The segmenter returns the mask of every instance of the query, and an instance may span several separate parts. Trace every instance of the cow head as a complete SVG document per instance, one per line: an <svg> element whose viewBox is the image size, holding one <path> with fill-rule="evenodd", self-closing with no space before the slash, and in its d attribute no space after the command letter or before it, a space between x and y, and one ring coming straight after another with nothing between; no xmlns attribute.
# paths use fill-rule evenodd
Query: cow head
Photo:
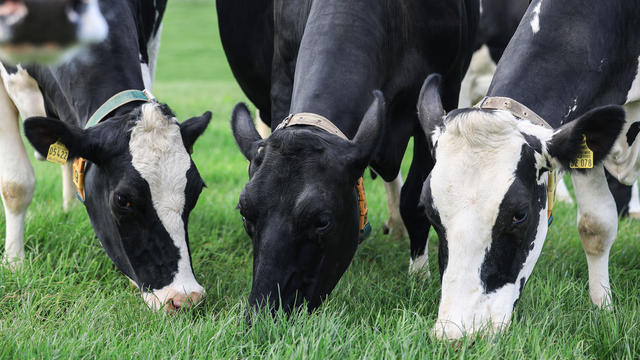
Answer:
<svg viewBox="0 0 640 360"><path fill-rule="evenodd" d="M445 116L439 96L440 75L432 75L425 81L418 104L421 125L431 143L436 162L434 167L424 184L421 199L428 217L438 235L442 289L437 322L434 328L435 335L442 338L457 338L480 330L499 331L508 324L515 306L539 256L548 230L547 207L547 190L548 172L555 170L566 171L580 150L584 134L588 146L592 151L596 165L605 158L624 124L624 111L618 106L608 106L595 109L564 125L555 131L515 117L509 112L474 109L455 110Z"/></svg>
<svg viewBox="0 0 640 360"><path fill-rule="evenodd" d="M56 60L68 50L77 45L100 42L106 38L108 26L98 6L98 0L0 0L0 57L16 62L48 62Z"/></svg>
<svg viewBox="0 0 640 360"><path fill-rule="evenodd" d="M359 232L359 211L356 192L356 184L375 151L382 133L384 110L384 102L381 92L376 92L374 101L367 111L353 140L348 141L314 127L304 126L292 126L274 131L267 139L261 140L245 105L240 104L234 109L231 121L233 132L241 151L249 161L249 181L240 194L238 205L246 231L253 241L253 280L249 303L252 307L267 306L274 312L281 305L284 311L289 312L307 302L309 312L315 309L333 289L348 266L358 246Z"/></svg>
<svg viewBox="0 0 640 360"><path fill-rule="evenodd" d="M140 288L147 305L156 309L164 307L169 310L187 306L198 302L204 294L204 289L196 280L192 270L187 229L189 214L195 205L204 184L189 154L189 150L208 124L212 115L208 112L179 124L167 106L152 101L123 114L113 116L93 127L83 130L52 118L29 118L24 123L26 136L39 152L45 154L52 143L59 141L68 148L70 158L80 157L88 160L85 178L85 205L93 227L103 247L116 266Z"/></svg>

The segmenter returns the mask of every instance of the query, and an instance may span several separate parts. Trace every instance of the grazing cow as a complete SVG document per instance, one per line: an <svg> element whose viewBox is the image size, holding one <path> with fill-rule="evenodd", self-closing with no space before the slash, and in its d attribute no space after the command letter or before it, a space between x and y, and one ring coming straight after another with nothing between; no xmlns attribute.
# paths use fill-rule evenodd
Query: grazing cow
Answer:
<svg viewBox="0 0 640 360"><path fill-rule="evenodd" d="M401 212L412 241L412 258L417 261L416 268L426 267L426 257L422 257L428 230L424 213L418 210L419 193L423 182L432 165L414 107L420 87L419 77L435 71L446 73L443 84L445 107L450 110L456 106L460 82L469 61L478 13L477 2L464 0L430 1L421 0L289 1L258 1L251 6L231 1L217 1L221 37L232 70L243 90L259 109L262 118L275 131L266 139L261 139L245 106L238 104L232 115L232 130L242 152L250 161L248 183L239 197L239 209L254 246L253 281L249 302L252 306L268 304L274 310L281 304L287 312L307 301L309 310L315 309L332 290L349 264L358 245L359 215L355 186L368 164L387 182L396 178L409 138L414 135L414 157L402 194Z"/></svg>
<svg viewBox="0 0 640 360"><path fill-rule="evenodd" d="M210 112L179 124L169 108L141 90L150 88L153 77L148 64L153 64L165 2L133 0L103 1L99 4L109 23L109 34L103 43L84 49L72 59L55 67L32 66L12 68L4 65L1 73L4 86L0 88L2 130L0 140L3 156L0 165L0 184L7 222L6 256L11 263L23 259L24 216L33 194L34 176L17 125L18 111L24 120L25 135L38 152L54 159L61 154L65 183L70 177L71 159L79 167L75 175L79 197L84 197L84 204L98 239L116 266L139 287L146 302L152 308L176 309L199 301L204 291L192 272L187 229L188 217L196 202L204 184L189 154L195 141L210 122ZM66 151L70 162L65 163Z"/></svg>
<svg viewBox="0 0 640 360"><path fill-rule="evenodd" d="M442 281L442 294L434 332L438 337L457 338L485 327L496 331L505 327L539 256L548 228L549 207L547 185L552 171L571 171L578 205L578 230L587 257L590 295L596 306L607 307L611 301L608 271L608 254L617 232L616 206L607 185L602 163L625 125L625 113L618 105L631 100L628 94L637 75L640 35L635 29L640 9L640 3L623 0L585 3L563 0L535 0L529 7L499 64L487 96L477 108L453 111L445 116L438 93L438 75L433 75L425 81L419 102L420 121L434 148L436 163L424 186L421 199L439 237Z"/></svg>
<svg viewBox="0 0 640 360"><path fill-rule="evenodd" d="M50 62L58 59L65 54L69 54L70 50L75 50L75 46L103 41L107 34L107 25L96 0L0 0L0 57L6 61L19 62Z"/></svg>

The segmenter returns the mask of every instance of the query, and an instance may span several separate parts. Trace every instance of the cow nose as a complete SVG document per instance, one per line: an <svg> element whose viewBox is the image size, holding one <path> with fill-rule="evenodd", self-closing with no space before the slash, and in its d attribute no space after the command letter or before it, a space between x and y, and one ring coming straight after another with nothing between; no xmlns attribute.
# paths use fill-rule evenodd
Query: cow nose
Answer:
<svg viewBox="0 0 640 360"><path fill-rule="evenodd" d="M184 308L186 309L190 307L199 304L202 300L205 294L198 292L192 292L188 295L183 293L178 293L169 298L166 304L166 309L169 311L175 311Z"/></svg>

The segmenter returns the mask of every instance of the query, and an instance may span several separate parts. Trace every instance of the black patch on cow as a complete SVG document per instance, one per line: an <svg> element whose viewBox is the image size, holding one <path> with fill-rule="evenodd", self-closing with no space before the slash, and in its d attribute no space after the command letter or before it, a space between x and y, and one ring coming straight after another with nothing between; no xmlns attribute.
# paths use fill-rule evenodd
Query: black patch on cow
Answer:
<svg viewBox="0 0 640 360"><path fill-rule="evenodd" d="M640 123L636 122L632 124L627 132L626 136L628 145L631 146L635 140L637 136L640 131Z"/></svg>
<svg viewBox="0 0 640 360"><path fill-rule="evenodd" d="M441 281L445 270L446 270L448 263L448 244L446 234L446 230L443 226L438 211L433 206L433 201L430 184L431 178L431 174L424 183L420 201L428 219L436 232L438 236L438 261ZM414 258L423 254L411 254L412 258ZM423 251L426 255L427 248Z"/></svg>
<svg viewBox="0 0 640 360"><path fill-rule="evenodd" d="M629 209L629 202L631 198L632 187L621 183L605 169L605 174L607 181L609 189L614 198L616 205L617 211L619 216L623 217L628 215Z"/></svg>
<svg viewBox="0 0 640 360"><path fill-rule="evenodd" d="M525 133L521 132L522 135L529 146L535 151L539 153L543 152L542 151L542 145L540 139L532 135Z"/></svg>
<svg viewBox="0 0 640 360"><path fill-rule="evenodd" d="M524 289L525 283L526 283L526 279L523 277L520 281L519 291L519 295L518 296L514 301L512 308L512 312L514 310Z"/></svg>
<svg viewBox="0 0 640 360"><path fill-rule="evenodd" d="M481 267L480 276L486 294L497 290L508 283L515 283L516 279L524 264L529 253L534 246L540 214L546 203L546 189L544 185L538 185L537 182L534 153L533 149L524 143L521 152L521 158L514 174L516 178L506 194L500 206L498 216L492 231L492 242L490 248L486 253ZM521 219L526 212L525 220L514 224L514 219Z"/></svg>

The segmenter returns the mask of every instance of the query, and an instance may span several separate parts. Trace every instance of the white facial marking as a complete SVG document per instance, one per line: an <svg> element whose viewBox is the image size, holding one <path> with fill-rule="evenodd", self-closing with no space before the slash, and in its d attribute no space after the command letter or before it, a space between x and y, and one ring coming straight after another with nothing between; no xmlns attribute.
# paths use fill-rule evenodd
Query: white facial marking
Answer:
<svg viewBox="0 0 640 360"><path fill-rule="evenodd" d="M540 0L533 10L533 20L532 18L530 25L531 23L532 32L535 34L539 32L540 30L540 22L539 17L541 10L542 0Z"/></svg>
<svg viewBox="0 0 640 360"><path fill-rule="evenodd" d="M514 283L509 283L486 295L480 276L482 265L487 252L491 249L493 228L499 213L500 205L515 179L515 172L521 157L521 150L526 141L521 133L526 133L540 139L542 144L551 137L553 131L526 121L516 120L510 113L502 111L484 112L479 111L457 115L447 120L446 128L438 140L436 163L431 173L430 183L433 205L437 211L446 233L449 253L448 264L443 274L441 300L434 332L438 337L455 338L486 328L497 332L509 323L514 303L520 294L520 281L528 278L540 253L547 231L546 205L541 209L534 247L529 253ZM544 156L540 155L536 157L536 166L540 167L545 161ZM546 173L538 179L538 184L546 184L547 178Z"/></svg>
<svg viewBox="0 0 640 360"><path fill-rule="evenodd" d="M203 293L204 289L197 283L191 267L186 238L184 223L182 219L185 203L185 191L187 183L186 174L190 167L190 158L183 144L179 126L175 119L165 117L161 112L157 104L149 103L143 105L141 119L131 131L131 136L129 146L132 159L132 165L149 184L153 205L160 220L176 246L179 250L180 258L178 262L178 270L171 284L150 294L145 294L145 300L152 308L158 308L178 293L188 295L194 292Z"/></svg>
<svg viewBox="0 0 640 360"><path fill-rule="evenodd" d="M104 40L108 33L108 25L99 8L98 1L96 0L89 0L89 2L85 12L81 15L80 24L77 35L80 42L93 43L99 42Z"/></svg>

